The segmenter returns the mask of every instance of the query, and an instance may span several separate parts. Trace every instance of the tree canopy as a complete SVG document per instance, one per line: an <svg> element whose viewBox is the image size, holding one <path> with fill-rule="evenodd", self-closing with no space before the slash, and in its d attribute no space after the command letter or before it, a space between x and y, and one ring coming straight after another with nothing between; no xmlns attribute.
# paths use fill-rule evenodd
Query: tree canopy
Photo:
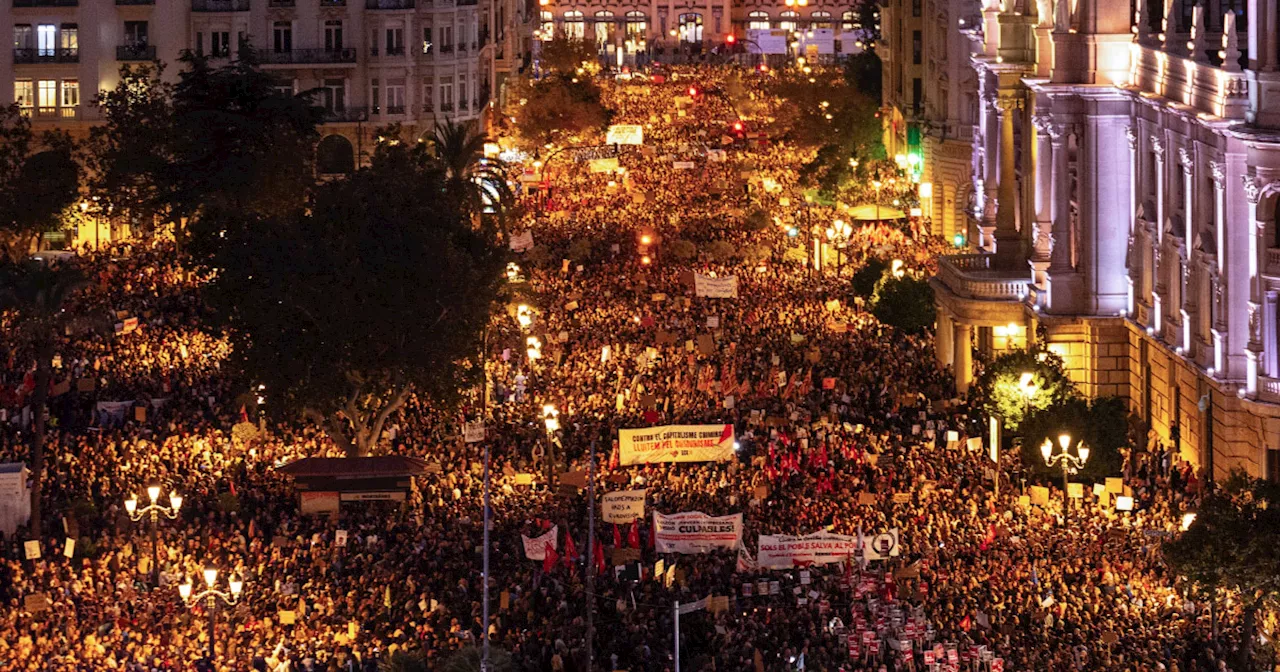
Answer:
<svg viewBox="0 0 1280 672"><path fill-rule="evenodd" d="M1028 410L1034 413L1065 402L1074 397L1075 389L1065 372L1061 358L1048 350L1033 349L1010 351L1000 355L987 365L974 384L974 394L982 401L984 414L1001 418L1007 431L1017 431ZM1022 382L1023 373L1031 373L1030 387L1035 390L1028 401Z"/></svg>
<svg viewBox="0 0 1280 672"><path fill-rule="evenodd" d="M73 157L74 146L69 136L60 132L33 133L29 119L14 105L0 110L0 241L4 257L15 263L24 258L42 234L58 228L67 210L78 199L79 169Z"/></svg>
<svg viewBox="0 0 1280 672"><path fill-rule="evenodd" d="M268 412L304 416L318 423L349 455L368 455L376 446L386 420L414 393L437 403L447 403L470 384L476 372L467 359L476 357L506 262L492 227L478 226L445 195L446 176L421 145L387 141L378 146L370 165L348 178L320 186L308 211L274 217L254 217L220 211L200 228L209 265L217 271L210 299L233 336L235 359L252 384L262 386Z"/></svg>
<svg viewBox="0 0 1280 672"><path fill-rule="evenodd" d="M1114 397L1099 398L1091 402L1081 397L1072 397L1042 410L1035 411L1018 426L1023 435L1022 450L1023 463L1032 472L1047 476L1058 477L1061 473L1060 467L1047 467L1039 448L1045 439L1056 442L1059 435L1065 432L1091 449L1089 460L1079 472L1083 479L1097 481L1119 474L1123 463L1120 448L1126 444L1128 435L1127 415L1124 400Z"/></svg>
<svg viewBox="0 0 1280 672"><path fill-rule="evenodd" d="M601 101L601 92L598 86L589 79L565 74L555 74L536 81L526 81L517 96L510 116L516 117L515 125L522 139L527 143L538 146L575 136L585 136L599 133L608 122L610 114Z"/></svg>
<svg viewBox="0 0 1280 672"><path fill-rule="evenodd" d="M539 60L542 66L548 71L564 74L573 74L588 64L595 65L597 57L595 42L560 34L548 41L542 42Z"/></svg>
<svg viewBox="0 0 1280 672"><path fill-rule="evenodd" d="M936 310L933 291L926 278L917 278L911 275L896 278L890 273L885 273L877 286L872 306L872 313L882 322L909 334L919 335L927 333L933 327L936 317Z"/></svg>

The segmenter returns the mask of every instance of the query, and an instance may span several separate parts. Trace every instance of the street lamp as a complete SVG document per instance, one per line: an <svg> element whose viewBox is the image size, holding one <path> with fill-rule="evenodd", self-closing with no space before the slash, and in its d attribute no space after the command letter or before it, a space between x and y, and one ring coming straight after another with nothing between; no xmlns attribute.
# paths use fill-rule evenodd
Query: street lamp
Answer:
<svg viewBox="0 0 1280 672"><path fill-rule="evenodd" d="M843 259L842 250L847 244L852 232L852 227L847 223L842 220L838 219L833 222L832 226L827 228L826 233L828 237L836 247L837 261L837 277L842 276L843 264Z"/></svg>
<svg viewBox="0 0 1280 672"><path fill-rule="evenodd" d="M1040 388L1039 384L1035 382L1035 375L1031 372L1022 372L1019 383L1019 390L1024 395L1025 403L1023 420L1025 420L1031 411L1031 400L1038 392Z"/></svg>
<svg viewBox="0 0 1280 672"><path fill-rule="evenodd" d="M154 482L145 489L151 503L139 510L136 496L131 494L124 502L126 511L133 522L141 521L145 517L149 517L151 524L150 534L152 546L152 575L154 585L159 586L157 529L160 515L164 515L168 520L176 519L183 500L182 496L175 491L169 493L169 506L157 502L161 495L161 486Z"/></svg>
<svg viewBox="0 0 1280 672"><path fill-rule="evenodd" d="M872 185L876 192L876 217L878 224L880 220L880 191L883 185L880 180L873 180Z"/></svg>
<svg viewBox="0 0 1280 672"><path fill-rule="evenodd" d="M209 632L208 657L210 665L214 664L215 650L214 644L215 634L215 613L219 600L229 607L239 603L244 582L235 577L229 578L228 585L229 591L225 592L214 588L219 572L215 567L205 567L202 573L207 589L193 596L193 583L189 578L183 583L179 585L179 594L185 604L191 607L205 599L206 604Z"/></svg>
<svg viewBox="0 0 1280 672"><path fill-rule="evenodd" d="M1041 452L1046 466L1052 467L1060 462L1063 472L1063 522L1066 522L1069 503L1068 490L1070 473L1083 468L1087 462L1091 451L1082 441L1077 443L1076 447L1077 455L1073 455L1069 452L1072 438L1069 434L1064 433L1058 436L1058 445L1061 451L1054 454L1054 443L1047 437L1041 447Z"/></svg>
<svg viewBox="0 0 1280 672"><path fill-rule="evenodd" d="M547 447L547 477L548 489L550 489L555 473L554 444L553 436L554 432L560 429L560 424L558 418L559 412L554 404L545 404L542 409L542 414L546 431Z"/></svg>

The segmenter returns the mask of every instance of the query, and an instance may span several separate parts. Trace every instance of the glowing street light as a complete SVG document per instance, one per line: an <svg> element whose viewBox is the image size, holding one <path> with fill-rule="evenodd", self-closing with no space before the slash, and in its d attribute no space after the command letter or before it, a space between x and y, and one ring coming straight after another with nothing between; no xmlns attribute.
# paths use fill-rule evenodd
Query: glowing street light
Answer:
<svg viewBox="0 0 1280 672"><path fill-rule="evenodd" d="M176 519L183 501L183 497L175 491L170 492L168 498L169 502L167 506L159 502L162 492L161 485L153 482L145 489L150 503L139 510L136 495L132 495L124 501L126 511L132 521L137 522L149 517L151 526L150 533L152 548L152 581L154 585L159 586L158 551L157 529L161 514L171 520Z"/></svg>
<svg viewBox="0 0 1280 672"><path fill-rule="evenodd" d="M1069 434L1064 433L1058 436L1058 445L1060 452L1054 453L1054 443L1047 437L1041 447L1041 453L1046 466L1052 467L1056 464L1061 464L1063 472L1063 520L1065 525L1069 506L1068 490L1070 473L1083 468L1089 459L1090 449L1081 441L1076 444L1076 455L1072 455L1070 451L1072 438Z"/></svg>
<svg viewBox="0 0 1280 672"><path fill-rule="evenodd" d="M211 666L214 662L215 652L214 642L215 638L215 614L219 601L229 607L239 604L244 582L234 575L228 579L228 590L224 591L214 588L220 571L211 566L203 569L202 574L207 589L193 595L193 582L188 578L178 587L180 597L187 606L192 607L204 600L209 627L208 660Z"/></svg>

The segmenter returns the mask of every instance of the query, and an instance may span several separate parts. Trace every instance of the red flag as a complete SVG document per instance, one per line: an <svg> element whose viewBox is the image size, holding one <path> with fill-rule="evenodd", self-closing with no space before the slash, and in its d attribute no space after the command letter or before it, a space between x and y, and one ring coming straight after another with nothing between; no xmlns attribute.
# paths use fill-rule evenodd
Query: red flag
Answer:
<svg viewBox="0 0 1280 672"><path fill-rule="evenodd" d="M543 566L544 573L548 573L552 572L559 557L555 550L550 543L545 543L545 554Z"/></svg>
<svg viewBox="0 0 1280 672"><path fill-rule="evenodd" d="M598 574L604 574L606 567L603 546L598 539L596 539L593 551L593 559Z"/></svg>
<svg viewBox="0 0 1280 672"><path fill-rule="evenodd" d="M568 530L565 531L565 542L564 547L565 549L564 562L567 567L571 566L572 560L577 556L576 547Z"/></svg>
<svg viewBox="0 0 1280 672"><path fill-rule="evenodd" d="M612 450L608 466L609 470L614 470L618 468L620 463L620 454L618 442L615 438L613 442Z"/></svg>
<svg viewBox="0 0 1280 672"><path fill-rule="evenodd" d="M640 541L638 529L639 527L639 522L633 522L630 528L628 536L628 546L635 549L640 549Z"/></svg>
<svg viewBox="0 0 1280 672"><path fill-rule="evenodd" d="M648 545L651 550L655 548L655 534L653 534L657 531L651 528L650 531L651 532L648 536Z"/></svg>
<svg viewBox="0 0 1280 672"><path fill-rule="evenodd" d="M616 548L622 548L621 536L619 526L615 523L613 526L613 546Z"/></svg>
<svg viewBox="0 0 1280 672"><path fill-rule="evenodd" d="M980 546L980 550L986 551L994 541L996 537L996 529L994 524L989 524L988 530L986 536Z"/></svg>

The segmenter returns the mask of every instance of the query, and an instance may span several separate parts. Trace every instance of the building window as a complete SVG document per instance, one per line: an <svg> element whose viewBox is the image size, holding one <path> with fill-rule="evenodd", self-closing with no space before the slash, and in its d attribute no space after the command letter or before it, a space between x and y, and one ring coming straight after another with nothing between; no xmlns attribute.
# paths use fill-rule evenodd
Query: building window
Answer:
<svg viewBox="0 0 1280 672"><path fill-rule="evenodd" d="M214 57L230 57L230 35L229 31L212 31L210 34L210 41L211 55Z"/></svg>
<svg viewBox="0 0 1280 672"><path fill-rule="evenodd" d="M296 80L292 79L288 79L274 85L273 89L276 94L282 97L292 97L295 93L295 88Z"/></svg>
<svg viewBox="0 0 1280 672"><path fill-rule="evenodd" d="M693 44L701 44L703 37L703 19L701 13L684 13L679 16L679 40L684 43Z"/></svg>
<svg viewBox="0 0 1280 672"><path fill-rule="evenodd" d="M600 46L611 44L615 41L615 33L614 16L612 12L607 10L595 12L594 30L596 44Z"/></svg>
<svg viewBox="0 0 1280 672"><path fill-rule="evenodd" d="M278 21L273 23L273 48L275 53L284 53L292 51L292 26L291 22L283 21Z"/></svg>
<svg viewBox="0 0 1280 672"><path fill-rule="evenodd" d="M425 110L429 112L434 110L434 88L431 83L425 83L423 86L423 98Z"/></svg>
<svg viewBox="0 0 1280 672"><path fill-rule="evenodd" d="M442 27L440 32L441 40L441 46L445 49L451 49L453 45L453 27L448 25Z"/></svg>
<svg viewBox="0 0 1280 672"><path fill-rule="evenodd" d="M14 49L28 49L32 48L33 31L31 25L27 24L16 24L13 29L14 37Z"/></svg>
<svg viewBox="0 0 1280 672"><path fill-rule="evenodd" d="M37 27L37 52L38 56L47 57L51 57L55 55L56 49L56 26L49 24L42 24Z"/></svg>
<svg viewBox="0 0 1280 672"><path fill-rule="evenodd" d="M545 41L553 40L555 31L554 26L554 16L552 12L544 10L540 12L541 26L541 39Z"/></svg>
<svg viewBox="0 0 1280 672"><path fill-rule="evenodd" d="M34 83L30 80L15 80L14 91L14 97L15 103L21 108L28 109L34 106Z"/></svg>
<svg viewBox="0 0 1280 672"><path fill-rule="evenodd" d="M912 32L912 54L913 64L918 65L922 64L922 31L917 30Z"/></svg>
<svg viewBox="0 0 1280 672"><path fill-rule="evenodd" d="M422 30L422 53L427 54L432 52L432 28L429 26L424 26Z"/></svg>
<svg viewBox="0 0 1280 672"><path fill-rule="evenodd" d="M62 81L62 93L61 106L65 108L76 108L80 103L80 91L77 79L67 79Z"/></svg>
<svg viewBox="0 0 1280 672"><path fill-rule="evenodd" d="M573 10L564 13L564 29L566 36L572 39L584 39L584 17L582 12Z"/></svg>
<svg viewBox="0 0 1280 672"><path fill-rule="evenodd" d="M140 47L148 45L148 22L144 21L125 21L124 28L125 43L130 46Z"/></svg>
<svg viewBox="0 0 1280 672"><path fill-rule="evenodd" d="M921 17L922 13L922 0L912 0L912 17Z"/></svg>
<svg viewBox="0 0 1280 672"><path fill-rule="evenodd" d="M345 110L345 94L346 84L344 79L325 79L321 91L322 106L329 112L340 112Z"/></svg>
<svg viewBox="0 0 1280 672"><path fill-rule="evenodd" d="M842 15L842 24L841 29L845 32L851 32L855 30L856 24L855 13L852 11L845 11Z"/></svg>
<svg viewBox="0 0 1280 672"><path fill-rule="evenodd" d="M626 16L626 39L639 47L645 43L647 31L647 15L639 11L629 11Z"/></svg>
<svg viewBox="0 0 1280 672"><path fill-rule="evenodd" d="M371 80L371 94L370 98L371 112L375 114L380 114L380 83L379 79L375 78Z"/></svg>
<svg viewBox="0 0 1280 672"><path fill-rule="evenodd" d="M441 84L441 106L444 111L452 111L453 103L453 85L451 81L446 81Z"/></svg>
<svg viewBox="0 0 1280 672"><path fill-rule="evenodd" d="M343 22L340 20L326 20L324 26L324 47L327 52L337 52L343 50Z"/></svg>
<svg viewBox="0 0 1280 672"><path fill-rule="evenodd" d="M38 113L43 114L57 107L57 100L58 84L57 80L39 80L37 90L37 106L39 109Z"/></svg>
<svg viewBox="0 0 1280 672"><path fill-rule="evenodd" d="M747 30L770 30L769 16L767 12L763 11L753 11L748 14Z"/></svg>
<svg viewBox="0 0 1280 672"><path fill-rule="evenodd" d="M61 24L60 46L64 51L63 53L73 54L78 52L78 28L77 24Z"/></svg>
<svg viewBox="0 0 1280 672"><path fill-rule="evenodd" d="M386 105L388 114L404 114L406 106L405 84L401 81L396 83L388 82L386 89Z"/></svg>
<svg viewBox="0 0 1280 672"><path fill-rule="evenodd" d="M780 13L779 28L789 32L794 32L798 30L799 22L798 24L799 14L794 11L784 11Z"/></svg>
<svg viewBox="0 0 1280 672"><path fill-rule="evenodd" d="M923 95L921 78L914 78L912 81L912 106L914 114L919 114L921 108Z"/></svg>
<svg viewBox="0 0 1280 672"><path fill-rule="evenodd" d="M385 28L385 39L386 53L389 55L402 55L404 52L404 32L403 27L399 26Z"/></svg>
<svg viewBox="0 0 1280 672"><path fill-rule="evenodd" d="M811 14L810 18L811 20L810 27L814 29L832 29L831 13L824 11L816 11Z"/></svg>
<svg viewBox="0 0 1280 672"><path fill-rule="evenodd" d="M1280 482L1280 450L1276 449L1268 449L1266 459L1266 474L1267 480L1273 483Z"/></svg>

